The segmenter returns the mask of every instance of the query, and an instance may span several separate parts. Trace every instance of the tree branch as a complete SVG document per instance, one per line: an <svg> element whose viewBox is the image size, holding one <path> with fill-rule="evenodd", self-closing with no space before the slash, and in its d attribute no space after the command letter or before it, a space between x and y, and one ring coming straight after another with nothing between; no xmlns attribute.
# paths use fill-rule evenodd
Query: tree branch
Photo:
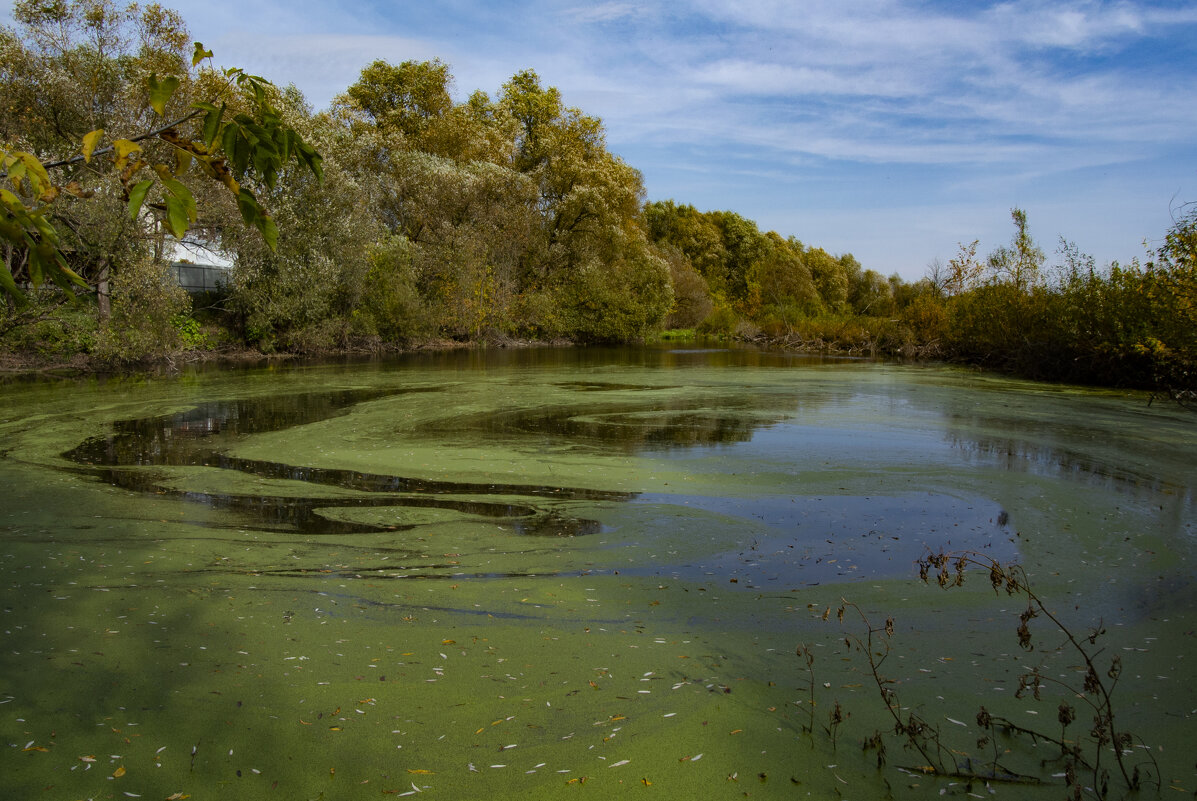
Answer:
<svg viewBox="0 0 1197 801"><path fill-rule="evenodd" d="M203 110L195 110L185 116L168 123L158 128L131 138L127 141L138 142L157 137L165 132L197 117L204 113ZM78 154L68 159L43 163L42 167L47 170L71 165L87 160L82 154ZM93 151L91 157L102 155L115 151L114 146L110 145ZM0 180L8 177L8 171L0 171Z"/></svg>

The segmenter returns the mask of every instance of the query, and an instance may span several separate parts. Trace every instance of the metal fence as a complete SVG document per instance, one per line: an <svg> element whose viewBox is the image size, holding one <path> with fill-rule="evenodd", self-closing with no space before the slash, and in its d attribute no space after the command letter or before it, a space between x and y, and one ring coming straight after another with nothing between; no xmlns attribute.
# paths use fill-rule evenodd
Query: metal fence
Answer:
<svg viewBox="0 0 1197 801"><path fill-rule="evenodd" d="M179 286L190 293L199 293L217 291L228 285L230 281L230 268L222 266L199 264L187 262L174 262L172 266L176 272Z"/></svg>

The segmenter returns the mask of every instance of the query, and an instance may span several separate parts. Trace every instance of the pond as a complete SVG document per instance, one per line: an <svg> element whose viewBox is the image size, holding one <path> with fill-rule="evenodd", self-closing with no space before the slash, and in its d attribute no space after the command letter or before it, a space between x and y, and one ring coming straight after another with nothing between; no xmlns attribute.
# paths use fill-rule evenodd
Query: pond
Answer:
<svg viewBox="0 0 1197 801"><path fill-rule="evenodd" d="M921 775L922 757L890 734L885 766L860 743L894 727L860 643L892 616L881 677L967 767L984 774L994 745L978 746L977 708L1063 740L1086 736L1092 715L1064 685L1081 688L1085 672L1076 651L1054 652L1064 635L1041 616L1030 622L1036 650L1021 650L1016 630L1027 599L993 591L983 571L950 591L919 581L918 560L929 553L967 551L1024 568L1035 592L1078 639L1105 630L1090 649L1102 671L1115 653L1123 664L1114 698L1118 724L1137 735L1127 760L1151 766L1165 793L1197 791L1191 744L1197 736L1197 457L1197 418L1138 394L1036 384L957 369L812 358L740 349L662 348L493 350L412 355L392 360L191 370L161 378L11 381L0 386L0 768L7 796L25 798L555 798L566 792L649 793L661 798L920 798L934 795L1063 798L1059 744L1002 743L1004 768L1035 774L1039 785ZM1019 692L1019 676L1039 666L1043 700ZM1062 734L1056 706L1078 704L1080 722Z"/></svg>

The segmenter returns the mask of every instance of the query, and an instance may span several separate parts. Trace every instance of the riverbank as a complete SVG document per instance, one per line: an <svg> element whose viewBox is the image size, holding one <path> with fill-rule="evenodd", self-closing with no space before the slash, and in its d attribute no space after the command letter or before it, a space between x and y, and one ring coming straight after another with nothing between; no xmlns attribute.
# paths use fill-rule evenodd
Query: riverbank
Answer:
<svg viewBox="0 0 1197 801"><path fill-rule="evenodd" d="M187 350L117 365L89 353L75 353L68 356L48 356L36 353L0 352L0 379L42 375L60 377L149 373L169 373L188 365L250 366L318 359L394 356L411 353L490 348L528 348L572 346L577 344L566 340L541 341L524 339L504 338L479 341L462 341L443 339L428 339L402 345L394 344L348 346L340 348L325 348L309 352L266 352L246 347L240 347L215 350Z"/></svg>

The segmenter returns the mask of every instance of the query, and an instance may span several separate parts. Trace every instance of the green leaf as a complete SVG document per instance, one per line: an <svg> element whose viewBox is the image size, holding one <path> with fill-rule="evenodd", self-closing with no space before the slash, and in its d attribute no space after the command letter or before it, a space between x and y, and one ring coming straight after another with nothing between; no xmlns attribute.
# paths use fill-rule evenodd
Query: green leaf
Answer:
<svg viewBox="0 0 1197 801"><path fill-rule="evenodd" d="M315 176L318 182L323 182L324 178L322 167L322 157L314 149L309 146L305 145L305 150L301 152L307 165Z"/></svg>
<svg viewBox="0 0 1197 801"><path fill-rule="evenodd" d="M189 226L189 215L185 203L177 196L169 193L165 198L167 210L166 223L169 230L176 238L181 239Z"/></svg>
<svg viewBox="0 0 1197 801"><path fill-rule="evenodd" d="M0 187L0 202L3 202L15 215L19 210L26 211L24 204L15 194L8 190Z"/></svg>
<svg viewBox="0 0 1197 801"><path fill-rule="evenodd" d="M205 50L201 42L194 42L194 51L192 61L192 66L195 66L205 59L213 58L214 53L210 50Z"/></svg>
<svg viewBox="0 0 1197 801"><path fill-rule="evenodd" d="M220 133L220 126L222 117L227 106L223 102L219 108L206 103L209 107L203 121L203 139L205 147L210 151L213 145Z"/></svg>
<svg viewBox="0 0 1197 801"><path fill-rule="evenodd" d="M238 126L232 123L230 123L225 126L221 135L221 148L230 164L235 167L232 163L234 158L235 148L238 137Z"/></svg>
<svg viewBox="0 0 1197 801"><path fill-rule="evenodd" d="M9 270L6 266L0 266L0 290L14 299L19 307L23 307L27 302L23 294L17 286Z"/></svg>
<svg viewBox="0 0 1197 801"><path fill-rule="evenodd" d="M12 163L7 166L7 175L14 188L20 191L21 181L24 177L26 173L26 166L18 159L14 159Z"/></svg>
<svg viewBox="0 0 1197 801"><path fill-rule="evenodd" d="M53 185L47 172L38 159L30 153L18 152L17 156L25 168L25 176L29 183L33 194L39 197Z"/></svg>
<svg viewBox="0 0 1197 801"><path fill-rule="evenodd" d="M149 101L151 106L158 115L165 115L165 106L181 83L176 76L168 76L159 82L155 74L151 74L148 80L150 95Z"/></svg>
<svg viewBox="0 0 1197 801"><path fill-rule="evenodd" d="M147 179L138 183L130 190L129 195L128 208L131 218L136 219L144 202L148 191L153 184L152 180Z"/></svg>
<svg viewBox="0 0 1197 801"><path fill-rule="evenodd" d="M187 218L191 222L197 221L197 209L196 202L192 193L184 184L172 178L163 178L162 183L172 196L174 196L183 205Z"/></svg>
<svg viewBox="0 0 1197 801"><path fill-rule="evenodd" d="M91 157L97 145L103 136L105 130L101 129L97 129L85 134L82 140L81 152L84 157L86 163L90 163Z"/></svg>
<svg viewBox="0 0 1197 801"><path fill-rule="evenodd" d="M263 214L260 218L257 226L260 231L267 246L274 253L277 249L277 245L278 231L273 219Z"/></svg>
<svg viewBox="0 0 1197 801"><path fill-rule="evenodd" d="M48 276L55 284L65 291L69 298L75 299L70 289L72 284L83 287L87 286L83 279L69 267L60 250L56 249L48 260Z"/></svg>
<svg viewBox="0 0 1197 801"><path fill-rule="evenodd" d="M40 245L29 249L28 254L27 270L29 274L30 280L34 287L40 286L43 281L43 251Z"/></svg>
<svg viewBox="0 0 1197 801"><path fill-rule="evenodd" d="M253 144L245 135L243 129L238 129L238 134L234 140L234 149L231 155L235 173L242 176L246 171L248 167L253 148Z"/></svg>
<svg viewBox="0 0 1197 801"><path fill-rule="evenodd" d="M243 219L246 224L257 226L259 218L263 213L261 208L253 194L245 188L241 188L238 193L237 203Z"/></svg>

